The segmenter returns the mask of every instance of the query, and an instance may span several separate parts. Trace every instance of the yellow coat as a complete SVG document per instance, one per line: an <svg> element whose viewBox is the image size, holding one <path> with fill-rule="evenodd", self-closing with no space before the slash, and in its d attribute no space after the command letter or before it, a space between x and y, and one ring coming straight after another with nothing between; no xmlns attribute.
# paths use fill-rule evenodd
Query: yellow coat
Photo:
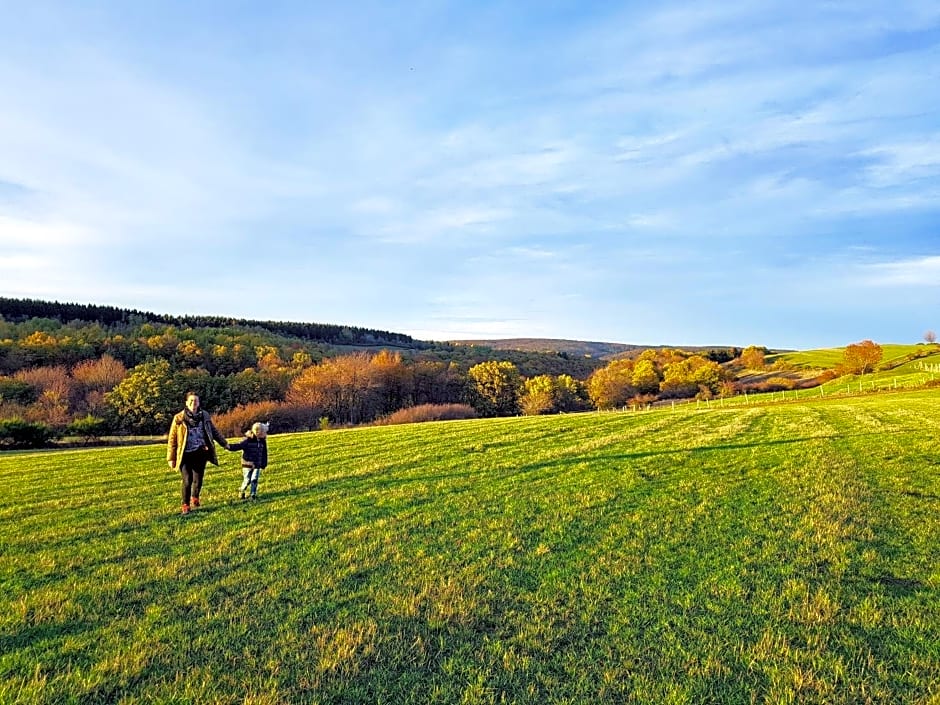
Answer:
<svg viewBox="0 0 940 705"><path fill-rule="evenodd" d="M167 462L176 468L180 467L185 449L189 429L184 421L186 411L181 411L173 417L167 440ZM224 447L228 449L228 442L216 428L207 412L201 410L204 437L209 451L209 462L219 466L215 445L212 441L214 440Z"/></svg>

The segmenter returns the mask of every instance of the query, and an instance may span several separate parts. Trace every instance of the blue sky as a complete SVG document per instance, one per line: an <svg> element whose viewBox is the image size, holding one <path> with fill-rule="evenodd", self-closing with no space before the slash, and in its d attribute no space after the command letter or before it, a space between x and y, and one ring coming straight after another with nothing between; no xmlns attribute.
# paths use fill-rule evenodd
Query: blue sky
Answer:
<svg viewBox="0 0 940 705"><path fill-rule="evenodd" d="M748 345L808 349L872 339L882 343L920 342L927 330L940 330L940 4L936 0L780 2L408 2L52 2L0 3L0 295L113 305L157 312L346 324L394 331L432 340L539 337L666 345Z"/></svg>

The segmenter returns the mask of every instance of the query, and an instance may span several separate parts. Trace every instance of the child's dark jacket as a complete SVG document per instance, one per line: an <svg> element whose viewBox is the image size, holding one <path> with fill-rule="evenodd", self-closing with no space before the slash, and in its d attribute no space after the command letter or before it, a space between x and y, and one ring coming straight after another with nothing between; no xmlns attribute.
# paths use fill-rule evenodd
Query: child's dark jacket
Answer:
<svg viewBox="0 0 940 705"><path fill-rule="evenodd" d="M246 433L245 439L239 442L229 444L228 449L234 451L240 450L243 452L242 459L242 465L245 467L251 467L263 469L267 466L267 446L266 439L259 438L250 431Z"/></svg>

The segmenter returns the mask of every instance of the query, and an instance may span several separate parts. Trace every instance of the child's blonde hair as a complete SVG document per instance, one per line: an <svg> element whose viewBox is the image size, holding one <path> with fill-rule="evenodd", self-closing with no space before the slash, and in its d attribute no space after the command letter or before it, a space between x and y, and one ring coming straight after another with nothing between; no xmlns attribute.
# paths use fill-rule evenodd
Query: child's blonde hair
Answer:
<svg viewBox="0 0 940 705"><path fill-rule="evenodd" d="M269 425L261 422L255 422L251 428L252 433L256 435L262 435L266 436L268 432Z"/></svg>

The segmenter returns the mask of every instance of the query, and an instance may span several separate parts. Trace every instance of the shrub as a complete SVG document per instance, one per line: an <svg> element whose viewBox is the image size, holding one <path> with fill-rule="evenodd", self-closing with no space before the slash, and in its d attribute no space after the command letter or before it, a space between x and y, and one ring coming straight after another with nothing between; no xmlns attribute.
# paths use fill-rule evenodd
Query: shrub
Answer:
<svg viewBox="0 0 940 705"><path fill-rule="evenodd" d="M657 400L657 396L653 394L639 394L629 399L629 408L634 411L637 411L648 407Z"/></svg>
<svg viewBox="0 0 940 705"><path fill-rule="evenodd" d="M244 434L254 422L259 421L270 423L269 419L278 403L271 401L255 402L238 406L227 412L219 414L213 416L213 422L222 434L228 437L238 437Z"/></svg>
<svg viewBox="0 0 940 705"><path fill-rule="evenodd" d="M45 446L56 436L55 432L47 425L36 422L30 422L17 418L0 421L0 448L11 449L38 448Z"/></svg>
<svg viewBox="0 0 940 705"><path fill-rule="evenodd" d="M374 425L390 425L425 422L429 421L456 420L478 418L479 414L473 407L465 404L425 404L399 410L374 422Z"/></svg>
<svg viewBox="0 0 940 705"><path fill-rule="evenodd" d="M259 421L270 424L271 433L313 430L317 428L317 410L306 405L269 401L241 405L230 411L214 416L213 421L222 434L228 437L238 437L248 430L254 422Z"/></svg>
<svg viewBox="0 0 940 705"><path fill-rule="evenodd" d="M812 380L813 385L817 386L836 379L840 376L838 371L834 369L829 369L823 371Z"/></svg>
<svg viewBox="0 0 940 705"><path fill-rule="evenodd" d="M0 377L0 401L5 401L17 403L25 406L34 403L39 395L39 390L31 384L26 381L5 377Z"/></svg>
<svg viewBox="0 0 940 705"><path fill-rule="evenodd" d="M777 390L791 390L797 387L798 385L797 381L793 379L784 377L772 377L766 380L766 384L770 385L777 388Z"/></svg>
<svg viewBox="0 0 940 705"><path fill-rule="evenodd" d="M10 419L17 418L24 419L28 408L27 406L13 401L0 400L0 419Z"/></svg>
<svg viewBox="0 0 940 705"><path fill-rule="evenodd" d="M714 395L708 387L704 385L699 385L698 391L695 396L695 400L708 400L713 399Z"/></svg>
<svg viewBox="0 0 940 705"><path fill-rule="evenodd" d="M319 409L303 405L282 402L276 404L268 421L271 426L271 432L308 431L318 429L318 419Z"/></svg>
<svg viewBox="0 0 940 705"><path fill-rule="evenodd" d="M97 440L108 432L109 428L109 424L107 420L90 414L85 417L73 420L66 428L65 433L67 435L78 436L84 439L86 443Z"/></svg>
<svg viewBox="0 0 940 705"><path fill-rule="evenodd" d="M792 379L776 376L778 377L772 377L762 382L744 387L746 391L754 393L765 393L781 391L788 391L796 388L797 382Z"/></svg>

